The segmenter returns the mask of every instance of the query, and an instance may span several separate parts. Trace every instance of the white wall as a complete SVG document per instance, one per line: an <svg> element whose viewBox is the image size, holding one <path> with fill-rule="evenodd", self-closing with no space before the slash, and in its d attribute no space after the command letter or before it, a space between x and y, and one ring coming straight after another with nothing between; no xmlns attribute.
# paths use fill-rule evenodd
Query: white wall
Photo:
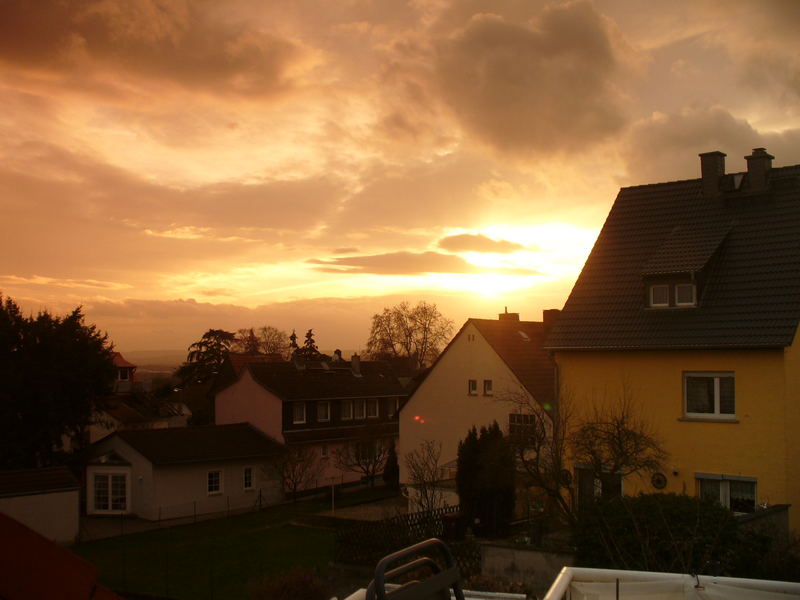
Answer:
<svg viewBox="0 0 800 600"><path fill-rule="evenodd" d="M463 440L471 427L489 426L495 419L503 431L507 431L509 413L514 411L514 405L503 399L512 394L524 394L529 397L511 371L473 324L468 323L438 361L433 369L400 412L400 437L398 449L401 483L408 483L408 474L403 456L413 451L425 440L438 440L442 445L440 466L456 459L458 443ZM483 382L486 378L493 381L493 396L483 396ZM468 379L477 379L477 395L468 395Z"/></svg>
<svg viewBox="0 0 800 600"><path fill-rule="evenodd" d="M77 489L67 491L0 498L0 511L22 523L51 540L62 544L73 543L76 539L79 532L79 493Z"/></svg>
<svg viewBox="0 0 800 600"><path fill-rule="evenodd" d="M276 440L284 442L283 433L282 417L283 403L278 397L266 390L253 379L249 371L245 369L238 381L216 394L215 399L215 423L219 425L248 422Z"/></svg>

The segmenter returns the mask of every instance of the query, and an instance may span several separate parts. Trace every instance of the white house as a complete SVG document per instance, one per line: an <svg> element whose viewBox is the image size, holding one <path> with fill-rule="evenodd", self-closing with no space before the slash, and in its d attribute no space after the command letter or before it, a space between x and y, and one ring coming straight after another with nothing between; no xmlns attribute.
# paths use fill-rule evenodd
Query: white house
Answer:
<svg viewBox="0 0 800 600"><path fill-rule="evenodd" d="M284 450L284 446L247 423L181 428L126 430L118 431L91 446L86 478L87 494L86 510L89 515L116 514L132 514L151 520L175 518L199 514L243 509L278 502L282 497L280 481L272 467L274 461Z"/></svg>
<svg viewBox="0 0 800 600"><path fill-rule="evenodd" d="M549 409L555 398L555 374L554 363L542 346L548 327L559 311L544 311L544 322L520 321L518 313L502 313L497 320L483 319L469 319L433 364L429 373L411 396L400 412L400 441L398 449L401 483L408 485L410 480L403 456L417 449L425 439L441 442L440 464L444 481L455 477L458 444L473 426L479 429L496 421L505 432L524 421L531 412L519 409L519 402L535 403ZM445 500L457 504L454 493Z"/></svg>

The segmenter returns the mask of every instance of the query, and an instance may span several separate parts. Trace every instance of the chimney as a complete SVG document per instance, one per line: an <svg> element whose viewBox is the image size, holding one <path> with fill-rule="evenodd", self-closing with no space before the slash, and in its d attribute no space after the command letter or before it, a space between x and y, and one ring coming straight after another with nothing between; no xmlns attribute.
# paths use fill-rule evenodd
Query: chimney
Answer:
<svg viewBox="0 0 800 600"><path fill-rule="evenodd" d="M357 354L353 354L351 357L351 368L353 375L357 377L361 377L360 364L360 356Z"/></svg>
<svg viewBox="0 0 800 600"><path fill-rule="evenodd" d="M725 160L726 154L719 151L711 151L713 152L700 153L701 165L702 188L704 197L714 197L718 195L720 191L720 182L721 178L725 173Z"/></svg>
<svg viewBox="0 0 800 600"><path fill-rule="evenodd" d="M747 163L747 167L749 186L751 191L762 191L767 189L767 175L771 167L771 163L774 157L766 152L765 148L754 148L750 156L745 156Z"/></svg>
<svg viewBox="0 0 800 600"><path fill-rule="evenodd" d="M543 312L543 322L544 330L548 331L556 321L561 313L560 309L544 309Z"/></svg>
<svg viewBox="0 0 800 600"><path fill-rule="evenodd" d="M501 321L508 321L519 322L519 313L508 313L506 306L505 308L505 312L498 315L498 319Z"/></svg>

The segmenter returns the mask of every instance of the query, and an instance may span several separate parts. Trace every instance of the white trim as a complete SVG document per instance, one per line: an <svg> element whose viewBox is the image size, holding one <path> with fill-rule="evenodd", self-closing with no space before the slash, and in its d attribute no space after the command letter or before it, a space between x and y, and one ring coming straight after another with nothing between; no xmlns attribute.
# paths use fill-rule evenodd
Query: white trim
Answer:
<svg viewBox="0 0 800 600"><path fill-rule="evenodd" d="M317 422L329 422L331 419L331 401L317 401ZM327 405L327 415L324 419L320 417L320 405Z"/></svg>
<svg viewBox="0 0 800 600"><path fill-rule="evenodd" d="M90 476L87 477L88 481L87 498L87 514L129 514L132 510L131 472L130 467L113 467L99 466L90 470ZM125 509L112 509L112 483L111 476L124 476L125 480ZM97 477L104 477L108 478L108 509L96 508L95 497L96 481Z"/></svg>
<svg viewBox="0 0 800 600"><path fill-rule="evenodd" d="M253 491L255 488L255 468L251 465L247 465L242 468L242 483L244 491ZM247 480L246 475L249 468L250 472L250 487L247 486Z"/></svg>
<svg viewBox="0 0 800 600"><path fill-rule="evenodd" d="M216 469L214 470L208 470L206 480L206 487L207 495L210 496L219 495L223 494L224 488L224 477L222 469ZM210 490L210 485L209 476L213 473L218 473L219 477L218 482L219 489L214 491Z"/></svg>
<svg viewBox="0 0 800 600"><path fill-rule="evenodd" d="M344 421L345 420L353 420L354 407L353 406L353 399L345 399L341 401L340 408L340 419ZM346 406L350 408L345 415L344 408Z"/></svg>
<svg viewBox="0 0 800 600"><path fill-rule="evenodd" d="M369 419L375 419L379 417L379 408L378 399L365 399L365 417ZM374 414L370 414L369 406L374 406Z"/></svg>
<svg viewBox="0 0 800 600"><path fill-rule="evenodd" d="M473 396L477 396L478 394L478 390L477 379L469 379L468 382L468 395Z"/></svg>
<svg viewBox="0 0 800 600"><path fill-rule="evenodd" d="M675 283L675 305L682 307L691 307L696 306L697 303L696 298L697 294L696 285L692 283ZM690 287L692 293L691 296L691 301L687 302L680 302L678 288L682 286Z"/></svg>
<svg viewBox="0 0 800 600"><path fill-rule="evenodd" d="M651 284L649 287L649 307L670 307L670 302L669 298L670 294L670 284ZM654 292L657 288L665 288L667 292L667 298L666 303L656 303L654 300Z"/></svg>
<svg viewBox="0 0 800 600"><path fill-rule="evenodd" d="M736 392L735 371L685 371L682 373L683 385L683 412L684 416L696 420L735 420L737 404ZM713 412L690 412L688 405L688 378L714 378L714 408ZM721 378L732 378L734 385L733 395L734 413L721 413L720 382Z"/></svg>
<svg viewBox="0 0 800 600"><path fill-rule="evenodd" d="M292 403L292 424L305 424L307 415L306 414L306 403L303 401L296 401ZM295 409L300 406L302 406L302 418L300 419L297 418Z"/></svg>

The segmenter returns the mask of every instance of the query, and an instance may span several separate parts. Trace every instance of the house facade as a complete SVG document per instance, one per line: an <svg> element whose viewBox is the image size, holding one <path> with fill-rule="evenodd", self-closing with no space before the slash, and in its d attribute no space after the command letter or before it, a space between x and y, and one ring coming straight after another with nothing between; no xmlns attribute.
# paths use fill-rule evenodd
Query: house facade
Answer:
<svg viewBox="0 0 800 600"><path fill-rule="evenodd" d="M241 363L238 369L228 369L228 379L218 386L215 396L215 422L221 424L246 422L291 448L304 448L316 456L318 463L313 466L314 476L301 487L308 488L357 481L364 475L357 470L341 469L335 458L355 444L362 449L367 445L382 450L398 440L398 411L408 395L388 365L382 362L361 361L358 355L347 361L338 356L311 359L296 357L290 361L268 361L256 357L251 361L233 358Z"/></svg>
<svg viewBox="0 0 800 600"><path fill-rule="evenodd" d="M279 502L283 496L274 464L285 449L280 443L245 423L231 425L182 428L130 430L117 431L92 446L86 472L87 515L134 514L144 519L159 520L232 510L240 510Z"/></svg>
<svg viewBox="0 0 800 600"><path fill-rule="evenodd" d="M719 151L701 154L701 179L622 188L595 245L546 343L557 363L561 397L567 398L578 412L627 396L660 439L669 455L663 472L623 481L624 493L663 491L710 497L737 512L753 512L763 505L791 503L790 518L795 529L800 521L800 382L800 350L797 333L800 308L800 166L772 168L772 156L758 148L747 158L747 173L725 173L725 155Z"/></svg>
<svg viewBox="0 0 800 600"><path fill-rule="evenodd" d="M455 476L458 445L472 427L490 426L495 420L506 433L516 425L522 425L533 409L551 410L555 395L555 370L553 362L543 347L546 332L558 311L545 311L544 322L521 321L518 313L502 313L497 320L469 318L431 367L430 371L411 396L400 414L400 443L398 449L401 484L412 485L403 456L416 450L426 439L441 442L440 466L444 489ZM453 488L447 495L447 501L456 505L457 497Z"/></svg>

